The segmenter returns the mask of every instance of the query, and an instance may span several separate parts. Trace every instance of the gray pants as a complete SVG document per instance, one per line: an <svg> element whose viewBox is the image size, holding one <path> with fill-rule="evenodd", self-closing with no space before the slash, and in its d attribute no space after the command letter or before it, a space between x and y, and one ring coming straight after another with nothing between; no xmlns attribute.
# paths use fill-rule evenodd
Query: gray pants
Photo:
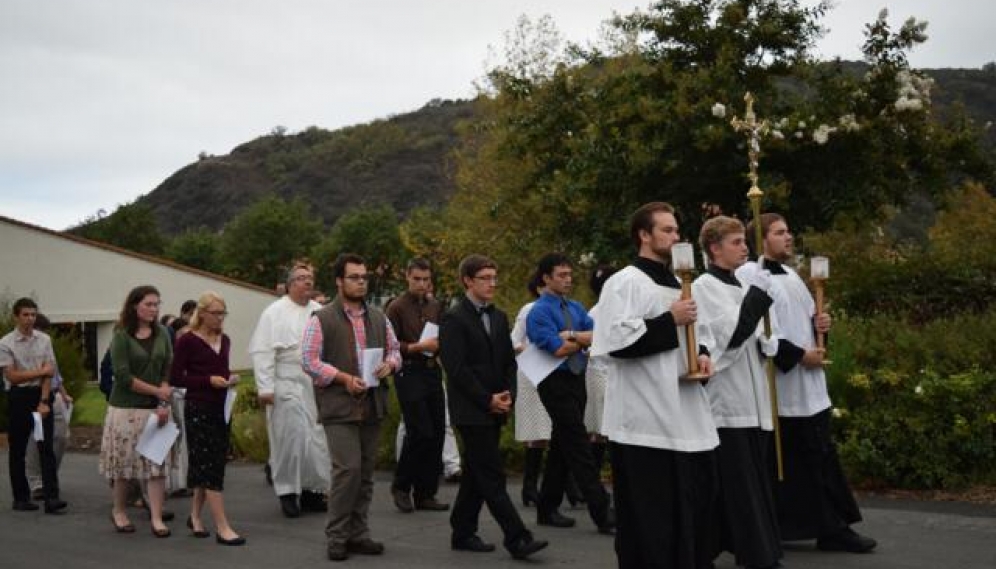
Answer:
<svg viewBox="0 0 996 569"><path fill-rule="evenodd" d="M60 393L56 393L51 411L53 415L53 446L56 462L56 470L58 470L67 446L69 434L69 427L66 415L66 407L64 399ZM31 439L28 444L25 457L26 475L32 492L43 489L40 458L37 444Z"/></svg>
<svg viewBox="0 0 996 569"><path fill-rule="evenodd" d="M357 541L369 538L368 513L373 494L373 475L379 440L380 422L373 424L339 424L325 425L325 431L332 464L332 483L328 501L328 516L326 526L326 536L329 544L342 544L348 541Z"/></svg>

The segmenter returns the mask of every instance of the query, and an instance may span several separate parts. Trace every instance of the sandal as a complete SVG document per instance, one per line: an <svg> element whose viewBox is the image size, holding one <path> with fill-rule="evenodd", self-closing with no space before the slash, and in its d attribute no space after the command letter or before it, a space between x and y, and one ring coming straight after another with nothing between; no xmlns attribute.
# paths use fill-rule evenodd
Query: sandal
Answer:
<svg viewBox="0 0 996 569"><path fill-rule="evenodd" d="M136 530L135 526L130 522L123 525L118 525L115 519L113 514L111 514L110 518L115 529L119 533L134 533Z"/></svg>

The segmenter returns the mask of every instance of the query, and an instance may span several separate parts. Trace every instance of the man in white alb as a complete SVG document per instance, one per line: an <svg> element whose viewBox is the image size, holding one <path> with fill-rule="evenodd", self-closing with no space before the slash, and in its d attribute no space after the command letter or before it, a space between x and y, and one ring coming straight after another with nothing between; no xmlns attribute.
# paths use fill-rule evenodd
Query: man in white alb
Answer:
<svg viewBox="0 0 996 569"><path fill-rule="evenodd" d="M301 510L323 512L326 508L325 496L330 488L330 456L323 428L318 421L314 390L311 380L301 368L301 342L306 324L313 312L322 307L309 298L314 284L314 271L308 264L295 264L288 274L286 281L287 294L264 310L251 340L249 350L252 356L259 400L266 407L270 452L268 463L275 492L279 498L284 515L291 518L300 516Z"/></svg>

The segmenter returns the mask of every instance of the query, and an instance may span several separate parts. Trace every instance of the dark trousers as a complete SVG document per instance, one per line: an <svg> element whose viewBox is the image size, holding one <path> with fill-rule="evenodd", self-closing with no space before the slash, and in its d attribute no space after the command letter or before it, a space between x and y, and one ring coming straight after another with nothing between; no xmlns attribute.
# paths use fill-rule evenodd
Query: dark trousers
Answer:
<svg viewBox="0 0 996 569"><path fill-rule="evenodd" d="M32 413L36 410L41 398L41 387L12 387L8 393L8 415L9 469L12 492L15 501L29 501L31 497L25 467L25 457L28 444L38 444L41 465L43 488L46 499L58 498L59 491L53 443L54 422L52 411L42 418L44 441L39 443L34 440L32 434L34 423ZM49 396L48 404L50 409L53 403L53 397Z"/></svg>
<svg viewBox="0 0 996 569"><path fill-rule="evenodd" d="M711 569L719 546L718 477L714 452L680 452L611 442L610 458L613 470L613 484L617 521L615 547L619 569Z"/></svg>
<svg viewBox="0 0 996 569"><path fill-rule="evenodd" d="M829 536L862 519L860 512L845 478L835 447L830 435L830 409L809 417L779 417L782 439L784 463L784 481L775 483L775 495L778 518L783 540L801 540Z"/></svg>
<svg viewBox="0 0 996 569"><path fill-rule="evenodd" d="M597 525L602 525L605 521L609 504L608 494L603 487L595 467L594 457L583 418L586 401L585 381L583 377L564 370L557 370L540 383L538 390L540 398L550 417L552 425L551 439L539 497L538 512L542 514L551 512L560 506L567 481L568 472L572 473L580 491L586 500L591 517Z"/></svg>
<svg viewBox="0 0 996 569"><path fill-rule="evenodd" d="M450 517L453 541L460 541L475 535L478 530L478 519L482 505L487 504L489 510L503 531L505 547L528 533L506 490L506 479L499 444L501 429L500 425L486 426L458 426L456 428L463 442L463 463L460 484Z"/></svg>
<svg viewBox="0 0 996 569"><path fill-rule="evenodd" d="M395 475L394 486L406 492L413 489L416 501L436 496L442 469L442 453L445 437L445 398L439 369L406 365L395 377L395 385L405 425L405 435Z"/></svg>

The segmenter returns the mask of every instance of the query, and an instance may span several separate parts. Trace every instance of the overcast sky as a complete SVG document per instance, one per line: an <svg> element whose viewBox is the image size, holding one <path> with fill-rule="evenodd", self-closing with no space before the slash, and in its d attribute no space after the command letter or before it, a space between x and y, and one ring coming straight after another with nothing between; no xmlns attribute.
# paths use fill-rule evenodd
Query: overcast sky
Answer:
<svg viewBox="0 0 996 569"><path fill-rule="evenodd" d="M534 18L549 14L567 41L593 40L603 19L649 5L644 0L4 0L0 4L0 214L54 229L64 229L103 208L109 212L151 190L202 151L220 155L283 124L293 133L312 125L334 129L416 109L432 98L467 98L474 94L473 81L483 75L490 45L499 48L521 14ZM996 59L996 42L992 37L996 3L991 0L840 0L823 23L830 31L817 50L826 57L860 58L863 26L886 6L895 29L910 15L929 21L929 42L911 55L916 67L978 67Z"/></svg>

